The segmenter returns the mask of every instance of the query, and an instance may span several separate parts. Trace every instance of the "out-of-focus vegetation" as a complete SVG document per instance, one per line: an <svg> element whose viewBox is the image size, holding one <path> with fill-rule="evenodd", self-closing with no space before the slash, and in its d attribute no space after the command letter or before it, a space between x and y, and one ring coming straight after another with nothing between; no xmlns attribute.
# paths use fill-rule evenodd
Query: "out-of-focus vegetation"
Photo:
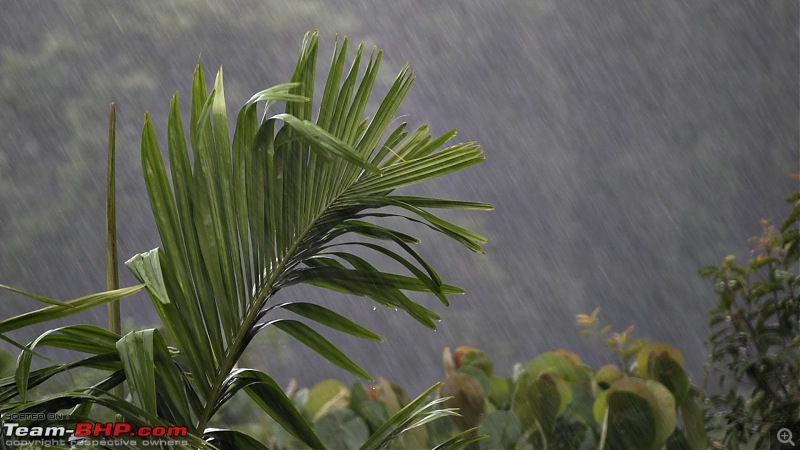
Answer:
<svg viewBox="0 0 800 450"><path fill-rule="evenodd" d="M800 252L800 192L786 198L795 206L778 229L768 221L762 221L763 231L761 235L752 239L752 254L745 265L737 264L733 255L727 256L719 267L711 266L700 272L712 281L719 300L717 305L711 312L710 326L713 333L710 338L711 352L709 363L711 387L716 393L710 397L710 427L723 432L717 440L727 448L770 448L770 439L783 424L800 421L800 275L797 270Z"/></svg>
<svg viewBox="0 0 800 450"><path fill-rule="evenodd" d="M481 448L586 449L606 448L675 449L704 447L706 441L698 393L690 388L681 352L665 344L624 343L621 333L613 335L607 342L614 350L626 355L623 362L636 358L636 366L607 364L595 371L583 363L577 354L564 350L542 353L525 364L515 366L512 378L502 378L493 374L491 362L483 352L468 348L458 348L451 359L445 354L447 376L441 389L442 395L454 395L445 405L461 408L461 416L452 420L458 430L478 425L478 432L490 436L480 443ZM592 327L595 316L584 320L583 325Z"/></svg>
<svg viewBox="0 0 800 450"><path fill-rule="evenodd" d="M616 333L609 326L601 327L596 312L591 315L579 315L578 322L585 332L601 339L606 350L619 359L594 371L576 354L562 349L540 354L525 364L517 364L507 376L498 375L487 353L465 346L443 352L445 377L438 392L439 398L446 399L441 407L458 408L459 415L421 425L394 442L389 448L400 449L432 448L454 436L485 437L466 448L483 449L659 449L678 450L707 448L701 392L691 385L683 366L683 354L669 345L630 338L631 329ZM357 448L389 417L410 402L402 386L381 378L378 383L366 387L358 380L349 388L339 380L327 379L309 388L290 387L291 398L325 443L332 448ZM258 430L234 407L228 419L241 421L240 426L253 432L275 449L298 448L299 443L275 427L263 426Z"/></svg>

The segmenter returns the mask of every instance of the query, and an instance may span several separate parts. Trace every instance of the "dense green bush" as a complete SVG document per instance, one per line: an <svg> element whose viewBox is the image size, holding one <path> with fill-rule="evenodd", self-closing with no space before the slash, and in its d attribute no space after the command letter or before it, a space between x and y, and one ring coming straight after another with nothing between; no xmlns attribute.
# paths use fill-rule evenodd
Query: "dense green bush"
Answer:
<svg viewBox="0 0 800 450"><path fill-rule="evenodd" d="M711 311L710 326L712 333L710 343L709 373L717 382L709 388L717 392L709 396L710 411L708 424L718 448L768 448L772 427L783 422L800 421L800 276L798 272L798 260L800 256L800 235L797 230L800 219L800 192L786 198L795 206L778 229L767 221L762 221L763 230L760 236L752 238L752 255L745 265L737 264L733 255L726 256L719 267L713 266L701 270L701 274L711 279L718 297L718 304Z"/></svg>
<svg viewBox="0 0 800 450"><path fill-rule="evenodd" d="M484 449L678 449L704 448L707 444L699 391L692 387L683 368L683 355L676 349L665 344L630 339L632 328L616 334L609 326L599 327L597 310L591 315L578 315L583 334L601 339L618 359L619 364L608 364L595 371L581 361L579 356L564 349L540 354L525 364L518 364L510 377L498 376L488 355L477 349L464 346L444 351L443 360L445 376L437 395L444 407L458 410L460 414L449 419L422 424L393 443L390 448L433 448L435 444L457 436L474 438L469 448ZM388 417L407 403L406 394L399 385L381 379L380 383L366 388L357 380L349 389L339 380L326 380L308 389L295 390L292 398L323 440L334 448L356 448ZM274 447L279 449L294 448L285 433L278 432Z"/></svg>

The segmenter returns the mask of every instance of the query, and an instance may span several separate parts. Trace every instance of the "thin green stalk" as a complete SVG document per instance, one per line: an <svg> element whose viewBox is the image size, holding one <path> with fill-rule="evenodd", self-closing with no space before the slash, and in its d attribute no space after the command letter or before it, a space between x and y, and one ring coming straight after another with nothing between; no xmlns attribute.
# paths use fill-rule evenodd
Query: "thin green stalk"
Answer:
<svg viewBox="0 0 800 450"><path fill-rule="evenodd" d="M106 272L107 290L114 290L119 288L118 260L117 252L116 231L115 177L115 136L116 116L115 105L112 101L109 112L110 116L108 143L107 199L106 206ZM108 302L108 330L117 334L121 334L121 313L119 301ZM115 387L112 393L120 398L123 394L122 385Z"/></svg>
<svg viewBox="0 0 800 450"><path fill-rule="evenodd" d="M604 450L606 442L608 427L609 412L609 408L606 407L602 426L601 431L600 442L599 440L598 450Z"/></svg>

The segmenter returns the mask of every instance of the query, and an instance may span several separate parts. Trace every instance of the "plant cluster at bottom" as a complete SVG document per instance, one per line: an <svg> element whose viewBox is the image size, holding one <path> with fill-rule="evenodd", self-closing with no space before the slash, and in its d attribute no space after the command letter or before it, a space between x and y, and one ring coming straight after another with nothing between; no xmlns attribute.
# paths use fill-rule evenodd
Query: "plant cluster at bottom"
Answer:
<svg viewBox="0 0 800 450"><path fill-rule="evenodd" d="M620 344L616 333L605 343L623 355L636 348L635 359L629 367L609 364L595 370L583 363L578 355L563 349L540 354L525 364L516 364L511 377L501 377L494 373L492 361L484 352L470 347L459 347L452 353L446 348L443 356L445 375L436 397L443 402L436 407L457 409L459 414L440 420L422 422L392 443L389 448L430 448L454 435L474 437L468 448L491 449L685 449L706 448L707 440L704 425L701 393L691 386L683 365L683 356L677 349L665 344L636 341L634 345ZM383 379L373 386L366 387L357 380L349 389L342 381L327 379L310 388L292 389L291 398L322 440L331 448L357 448L384 422L408 402L406 394L400 386ZM285 433L277 430L273 444L278 449L296 448L298 443Z"/></svg>

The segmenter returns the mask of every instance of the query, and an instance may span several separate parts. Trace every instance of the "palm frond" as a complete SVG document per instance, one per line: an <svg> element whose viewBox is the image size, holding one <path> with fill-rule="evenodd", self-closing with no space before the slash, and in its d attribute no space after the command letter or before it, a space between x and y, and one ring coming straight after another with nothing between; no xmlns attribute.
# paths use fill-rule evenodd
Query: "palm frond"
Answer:
<svg viewBox="0 0 800 450"><path fill-rule="evenodd" d="M268 320L267 315L278 307L320 325L368 339L380 339L377 335L330 310L306 303L271 304L278 290L301 282L369 298L381 305L403 310L426 327L434 328L439 315L409 299L403 291L429 292L448 305L447 296L464 292L443 282L435 271L412 247L419 239L370 220L397 216L419 223L452 238L479 253L483 237L432 214L428 208L488 210L491 206L484 203L391 195L394 190L445 175L483 161L479 145L468 143L441 148L456 132L433 138L425 126L408 135L403 124L387 135L388 127L414 78L407 66L402 69L370 120L363 118L382 59L382 51L372 51L363 74L359 77L364 47L359 47L350 70L344 73L348 39L335 49L316 119L312 118L318 35L307 34L292 82L259 92L239 111L231 142L221 69L208 93L202 66L198 63L193 82L189 133L192 152L187 148L177 93L173 99L168 122L169 175L148 115L142 132L142 161L148 194L163 248L135 256L126 264L146 288L161 319L180 352L201 406L190 411L197 432L203 431L209 419L221 405L235 365L255 333L268 326L276 326L346 370L366 379L370 376L309 326L295 319ZM384 272L347 249L364 247L396 261L408 274ZM283 424L303 419L264 407ZM269 116L266 110L275 102L286 102L286 113ZM264 103L262 119L258 119L260 103ZM362 240L350 242L346 238L358 235ZM300 433L307 445L312 437Z"/></svg>

